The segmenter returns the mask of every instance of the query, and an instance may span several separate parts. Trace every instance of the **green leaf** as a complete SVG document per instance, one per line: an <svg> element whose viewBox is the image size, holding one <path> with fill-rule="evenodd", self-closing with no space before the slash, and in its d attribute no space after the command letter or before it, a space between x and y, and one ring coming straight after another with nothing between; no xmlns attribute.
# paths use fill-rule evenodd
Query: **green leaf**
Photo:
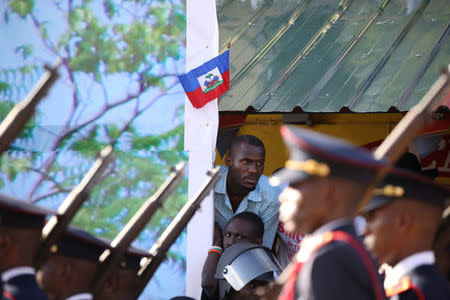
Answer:
<svg viewBox="0 0 450 300"><path fill-rule="evenodd" d="M150 75L144 74L142 77L142 81L144 82L146 86L164 88L165 86L163 79L161 77L157 76Z"/></svg>
<svg viewBox="0 0 450 300"><path fill-rule="evenodd" d="M10 2L10 6L13 12L17 13L18 14L23 18L24 18L31 12L34 7L34 1L32 0L14 0Z"/></svg>
<svg viewBox="0 0 450 300"><path fill-rule="evenodd" d="M5 152L0 158L0 172L7 176L10 181L11 181L15 180L16 176L26 170L30 163L30 161L26 158L18 158L14 159L10 152ZM12 159L14 162L14 164L11 163Z"/></svg>
<svg viewBox="0 0 450 300"><path fill-rule="evenodd" d="M116 8L112 0L106 0L104 3L104 8L105 12L111 20L111 18L113 18L116 14L117 13Z"/></svg>
<svg viewBox="0 0 450 300"><path fill-rule="evenodd" d="M94 155L100 151L105 147L105 143L103 143L97 140L98 134L98 128L100 128L96 126L93 130L91 130L88 136L84 138L81 138L77 141L71 145L71 150L76 151L78 151L83 154L86 155L90 156L94 154Z"/></svg>
<svg viewBox="0 0 450 300"><path fill-rule="evenodd" d="M119 127L115 124L109 124L107 127L108 134L111 140L115 139L119 136L120 132L120 131Z"/></svg>
<svg viewBox="0 0 450 300"><path fill-rule="evenodd" d="M133 138L132 143L132 145L133 149L140 150L140 149L144 150L148 150L152 148L152 147L156 147L160 145L161 141L160 137L156 136L146 136L144 137L137 137Z"/></svg>
<svg viewBox="0 0 450 300"><path fill-rule="evenodd" d="M24 60L25 59L27 58L32 54L33 50L33 45L24 45L16 47L15 52L17 54L21 54Z"/></svg>
<svg viewBox="0 0 450 300"><path fill-rule="evenodd" d="M0 103L0 119L3 120L7 115L13 107L14 105L14 103L9 101L3 101L1 102ZM1 87L1 83L0 85Z"/></svg>
<svg viewBox="0 0 450 300"><path fill-rule="evenodd" d="M0 93L4 92L10 89L10 84L6 83L8 82L0 81ZM1 101L0 104L1 106Z"/></svg>

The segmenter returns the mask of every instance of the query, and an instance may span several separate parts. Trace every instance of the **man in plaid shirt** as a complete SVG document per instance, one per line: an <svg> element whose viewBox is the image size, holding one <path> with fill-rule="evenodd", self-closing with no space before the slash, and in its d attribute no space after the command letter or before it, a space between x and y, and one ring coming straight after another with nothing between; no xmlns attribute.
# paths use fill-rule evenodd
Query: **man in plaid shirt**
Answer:
<svg viewBox="0 0 450 300"><path fill-rule="evenodd" d="M262 244L268 248L272 247L278 224L278 213L279 207L278 196L281 191L278 187L271 186L267 177L262 174L264 169L265 157L265 147L261 140L252 135L241 135L234 139L225 160L226 166L221 167L221 180L216 184L215 191L215 220L223 231L226 224L233 216L244 211L249 211L259 215L264 224L265 229Z"/></svg>

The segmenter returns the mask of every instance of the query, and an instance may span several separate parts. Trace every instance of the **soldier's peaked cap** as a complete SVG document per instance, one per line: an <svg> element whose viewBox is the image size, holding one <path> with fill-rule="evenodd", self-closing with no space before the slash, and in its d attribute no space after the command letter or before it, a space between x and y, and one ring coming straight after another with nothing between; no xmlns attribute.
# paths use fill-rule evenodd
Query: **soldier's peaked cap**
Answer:
<svg viewBox="0 0 450 300"><path fill-rule="evenodd" d="M366 183L370 182L378 169L388 167L388 162L376 160L370 151L358 147L340 139L332 137L309 130L300 128L293 126L283 125L280 130L284 141L290 151L290 158L286 163L284 168L274 174L270 181L272 185L277 185L290 182L298 182L314 176L321 177L331 176L345 178L356 181Z"/></svg>
<svg viewBox="0 0 450 300"><path fill-rule="evenodd" d="M68 227L63 235L50 249L52 254L56 254L67 257L82 259L88 261L94 262L98 262L100 256L105 249L109 249L110 247L109 243L101 239L96 237L85 231L74 227Z"/></svg>
<svg viewBox="0 0 450 300"><path fill-rule="evenodd" d="M23 228L36 229L40 229L44 226L46 215L55 215L55 212L24 201L19 200L9 196L0 193L0 226L6 226Z"/></svg>
<svg viewBox="0 0 450 300"><path fill-rule="evenodd" d="M401 160L397 163L395 168L391 168L388 172L386 176L373 192L371 199L367 205L362 210L363 214L369 212L384 206L398 199L413 199L425 202L431 205L436 205L443 208L445 204L446 199L450 198L450 189L446 186L432 182L433 175L421 170L420 164L405 164L404 161L409 154L403 156Z"/></svg>

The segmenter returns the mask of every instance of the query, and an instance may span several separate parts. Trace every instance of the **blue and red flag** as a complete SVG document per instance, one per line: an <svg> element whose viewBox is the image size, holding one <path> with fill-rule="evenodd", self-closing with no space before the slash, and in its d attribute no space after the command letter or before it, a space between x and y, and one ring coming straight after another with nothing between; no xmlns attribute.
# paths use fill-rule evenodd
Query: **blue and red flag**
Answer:
<svg viewBox="0 0 450 300"><path fill-rule="evenodd" d="M186 74L178 76L181 83L190 101L195 108L201 108L209 102L217 98L226 92L229 88L230 79L229 70L229 49L222 54L206 62L200 66L190 71Z"/></svg>

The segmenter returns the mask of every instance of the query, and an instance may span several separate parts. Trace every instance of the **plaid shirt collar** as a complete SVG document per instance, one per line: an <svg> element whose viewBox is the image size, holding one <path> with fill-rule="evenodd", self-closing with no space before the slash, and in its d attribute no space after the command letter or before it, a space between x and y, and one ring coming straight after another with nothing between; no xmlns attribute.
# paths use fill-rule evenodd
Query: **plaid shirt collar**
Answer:
<svg viewBox="0 0 450 300"><path fill-rule="evenodd" d="M221 178L218 182L215 187L215 192L219 194L223 194L224 196L227 194L226 185L226 181L228 173L228 167L224 166L220 166L221 168L220 172L221 172L222 177ZM259 186L259 180L254 191L251 191L243 198L256 202L262 201L262 196L258 184Z"/></svg>

